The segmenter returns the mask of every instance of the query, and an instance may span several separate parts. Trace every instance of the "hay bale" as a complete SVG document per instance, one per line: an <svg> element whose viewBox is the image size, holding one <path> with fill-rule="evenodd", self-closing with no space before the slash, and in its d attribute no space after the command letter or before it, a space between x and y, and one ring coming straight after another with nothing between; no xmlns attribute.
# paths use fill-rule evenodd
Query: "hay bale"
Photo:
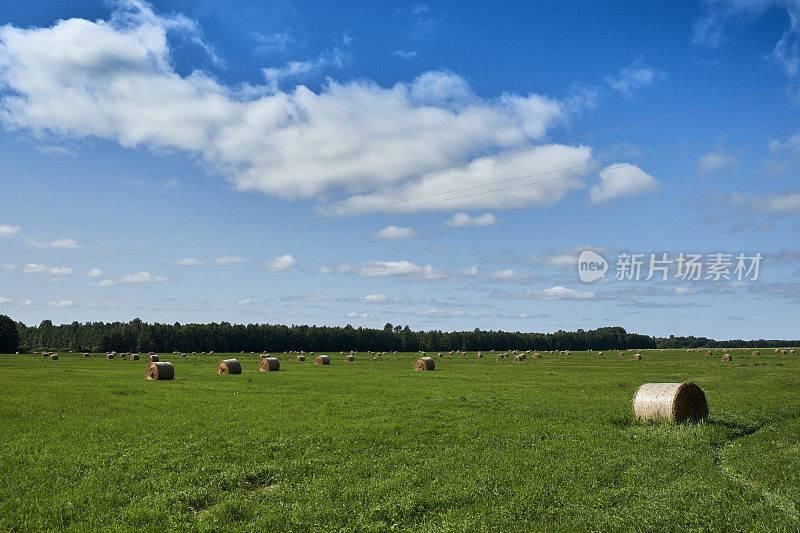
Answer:
<svg viewBox="0 0 800 533"><path fill-rule="evenodd" d="M754 356L759 356L760 354L761 353L757 350L755 351L753 351L752 354Z"/></svg>
<svg viewBox="0 0 800 533"><path fill-rule="evenodd" d="M513 361L518 362L524 361L525 358L524 355L519 355L519 354L513 356Z"/></svg>
<svg viewBox="0 0 800 533"><path fill-rule="evenodd" d="M414 371L433 371L435 368L435 364L434 360L430 357L420 357L415 360L413 365Z"/></svg>
<svg viewBox="0 0 800 533"><path fill-rule="evenodd" d="M130 356L130 360L133 361L138 361L140 358L139 354L131 354Z"/></svg>
<svg viewBox="0 0 800 533"><path fill-rule="evenodd" d="M174 380L174 368L172 364L168 362L150 362L146 368L146 379L151 380Z"/></svg>
<svg viewBox="0 0 800 533"><path fill-rule="evenodd" d="M89 353L85 353L84 352L83 357L90 357L90 354Z"/></svg>
<svg viewBox="0 0 800 533"><path fill-rule="evenodd" d="M346 362L350 362L354 361L354 356L350 355L346 355L344 359Z"/></svg>
<svg viewBox="0 0 800 533"><path fill-rule="evenodd" d="M482 358L483 356L484 355L480 352L478 352L475 357L478 358Z"/></svg>
<svg viewBox="0 0 800 533"><path fill-rule="evenodd" d="M634 360L642 360L642 358L641 354L637 353L632 356L633 361Z"/></svg>
<svg viewBox="0 0 800 533"><path fill-rule="evenodd" d="M296 361L301 362L305 361L305 357L302 355L297 355L296 357Z"/></svg>
<svg viewBox="0 0 800 533"><path fill-rule="evenodd" d="M148 362L152 363L156 363L159 362L159 356L154 354L148 356Z"/></svg>
<svg viewBox="0 0 800 533"><path fill-rule="evenodd" d="M325 355L320 355L315 357L314 362L315 365L330 365L330 360L329 356Z"/></svg>
<svg viewBox="0 0 800 533"><path fill-rule="evenodd" d="M108 360L113 359L115 358L115 354L113 353L107 353L106 356Z"/></svg>
<svg viewBox="0 0 800 533"><path fill-rule="evenodd" d="M726 353L722 355L721 360L727 362L728 362L732 361L732 357L730 354Z"/></svg>
<svg viewBox="0 0 800 533"><path fill-rule="evenodd" d="M236 374L241 374L241 365L237 359L226 359L218 362L217 369L217 373L221 375Z"/></svg>
<svg viewBox="0 0 800 533"><path fill-rule="evenodd" d="M279 371L280 367L279 360L274 357L269 357L260 359L259 364L259 371Z"/></svg>
<svg viewBox="0 0 800 533"><path fill-rule="evenodd" d="M633 399L633 407L634 417L638 420L671 420L678 423L702 420L708 417L708 406L702 389L693 383L688 382L682 383L645 383L638 388Z"/></svg>
<svg viewBox="0 0 800 533"><path fill-rule="evenodd" d="M58 360L58 354L50 354L49 357L50 360Z"/></svg>

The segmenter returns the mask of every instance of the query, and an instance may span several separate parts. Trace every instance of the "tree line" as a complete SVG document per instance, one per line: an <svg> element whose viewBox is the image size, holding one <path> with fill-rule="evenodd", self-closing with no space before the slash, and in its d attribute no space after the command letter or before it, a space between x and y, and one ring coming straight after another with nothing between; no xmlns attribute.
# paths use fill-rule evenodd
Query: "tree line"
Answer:
<svg viewBox="0 0 800 533"><path fill-rule="evenodd" d="M127 322L92 322L55 325L48 319L37 326L29 327L22 323L15 323L0 314L0 353L29 352L42 350L80 352L180 352L203 351L228 352L278 352L295 350L316 351L395 351L514 350L595 350L667 348L800 346L798 341L761 340L757 341L718 341L702 337L679 337L659 338L626 332L622 327L606 327L592 330L562 331L551 333L539 333L474 330L446 332L440 330L413 331L407 326L386 324L383 329L294 325L212 323L208 324L175 324L147 323L137 319Z"/></svg>

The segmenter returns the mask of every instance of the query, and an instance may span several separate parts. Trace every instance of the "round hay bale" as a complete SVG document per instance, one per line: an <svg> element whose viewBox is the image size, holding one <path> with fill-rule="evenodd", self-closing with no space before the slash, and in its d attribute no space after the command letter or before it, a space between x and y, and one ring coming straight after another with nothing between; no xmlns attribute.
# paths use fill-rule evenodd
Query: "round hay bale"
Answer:
<svg viewBox="0 0 800 533"><path fill-rule="evenodd" d="M330 360L329 356L325 355L320 355L315 357L314 362L315 365L330 365Z"/></svg>
<svg viewBox="0 0 800 533"><path fill-rule="evenodd" d="M89 353L85 353L84 352L83 357L90 357L90 354Z"/></svg>
<svg viewBox="0 0 800 533"><path fill-rule="evenodd" d="M148 356L148 362L152 363L156 363L159 362L159 356L154 354Z"/></svg>
<svg viewBox="0 0 800 533"><path fill-rule="evenodd" d="M133 361L138 361L140 358L139 354L131 354L130 356L130 360Z"/></svg>
<svg viewBox="0 0 800 533"><path fill-rule="evenodd" d="M218 362L217 369L217 373L221 375L236 374L241 374L241 365L237 359L226 359Z"/></svg>
<svg viewBox="0 0 800 533"><path fill-rule="evenodd" d="M280 368L280 364L278 359L274 357L269 357L260 359L259 364L259 371L279 371Z"/></svg>
<svg viewBox="0 0 800 533"><path fill-rule="evenodd" d="M430 357L420 357L415 360L413 367L415 371L431 371L435 369L435 364L434 360Z"/></svg>
<svg viewBox="0 0 800 533"><path fill-rule="evenodd" d="M633 361L634 360L642 360L642 358L641 354L637 353L632 356Z"/></svg>
<svg viewBox="0 0 800 533"><path fill-rule="evenodd" d="M759 356L760 354L761 353L757 350L755 351L753 351L752 354L754 356Z"/></svg>
<svg viewBox="0 0 800 533"><path fill-rule="evenodd" d="M146 379L151 380L174 380L174 368L172 364L168 362L150 362L146 368Z"/></svg>
<svg viewBox="0 0 800 533"><path fill-rule="evenodd" d="M513 357L513 361L518 362L520 362L524 360L526 358L522 355L514 355Z"/></svg>
<svg viewBox="0 0 800 533"><path fill-rule="evenodd" d="M302 355L297 355L296 357L296 361L300 362L304 362L305 361L305 357Z"/></svg>
<svg viewBox="0 0 800 533"><path fill-rule="evenodd" d="M534 352L532 355L533 358L541 358L541 354L537 352Z"/></svg>
<svg viewBox="0 0 800 533"><path fill-rule="evenodd" d="M346 355L344 359L346 362L350 362L354 361L354 356L350 355Z"/></svg>
<svg viewBox="0 0 800 533"><path fill-rule="evenodd" d="M52 360L58 360L58 354L50 354L49 359Z"/></svg>
<svg viewBox="0 0 800 533"><path fill-rule="evenodd" d="M638 420L671 420L678 423L702 420L708 417L708 406L702 389L693 383L688 382L682 383L645 383L638 388L633 399L633 407L634 417Z"/></svg>
<svg viewBox="0 0 800 533"><path fill-rule="evenodd" d="M732 357L730 354L726 353L722 355L721 360L727 362L728 362L732 361Z"/></svg>
<svg viewBox="0 0 800 533"><path fill-rule="evenodd" d="M478 358L482 358L483 356L484 355L480 352L478 352L475 357Z"/></svg>
<svg viewBox="0 0 800 533"><path fill-rule="evenodd" d="M108 360L116 358L114 357L116 356L112 353L107 353L106 356Z"/></svg>

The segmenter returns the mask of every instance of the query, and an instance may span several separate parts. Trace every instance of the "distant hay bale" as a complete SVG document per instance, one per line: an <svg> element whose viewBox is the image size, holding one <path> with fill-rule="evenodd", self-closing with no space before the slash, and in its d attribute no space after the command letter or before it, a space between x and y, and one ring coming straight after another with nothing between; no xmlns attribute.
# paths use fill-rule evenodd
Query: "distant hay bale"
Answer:
<svg viewBox="0 0 800 533"><path fill-rule="evenodd" d="M641 354L637 353L632 356L633 361L634 360L642 360L642 358Z"/></svg>
<svg viewBox="0 0 800 533"><path fill-rule="evenodd" d="M89 353L85 353L84 352L83 357L90 357L90 354Z"/></svg>
<svg viewBox="0 0 800 533"><path fill-rule="evenodd" d="M597 353L598 356L602 356L603 354L603 352L601 351Z"/></svg>
<svg viewBox="0 0 800 533"><path fill-rule="evenodd" d="M350 355L346 355L344 359L346 362L350 362L354 361L354 356Z"/></svg>
<svg viewBox="0 0 800 533"><path fill-rule="evenodd" d="M130 358L131 361L138 361L140 358L139 354L131 354L129 358Z"/></svg>
<svg viewBox="0 0 800 533"><path fill-rule="evenodd" d="M726 353L721 356L721 360L724 361L728 362L732 361L732 357L730 354Z"/></svg>
<svg viewBox="0 0 800 533"><path fill-rule="evenodd" d="M752 352L752 355L755 356L759 356L760 354L761 353L757 350L756 350Z"/></svg>
<svg viewBox="0 0 800 533"><path fill-rule="evenodd" d="M435 364L434 360L430 357L420 357L415 360L413 367L415 371L431 371L435 369Z"/></svg>
<svg viewBox="0 0 800 533"><path fill-rule="evenodd" d="M478 358L482 358L483 356L484 355L480 352L477 352L475 357Z"/></svg>
<svg viewBox="0 0 800 533"><path fill-rule="evenodd" d="M168 362L150 362L146 368L146 379L151 380L174 380L174 368L172 364Z"/></svg>
<svg viewBox="0 0 800 533"><path fill-rule="evenodd" d="M52 360L58 360L58 354L50 354L49 359Z"/></svg>
<svg viewBox="0 0 800 533"><path fill-rule="evenodd" d="M634 417L638 420L671 420L678 423L702 420L708 417L708 407L703 390L692 382L683 383L645 383L638 388L633 399L633 407Z"/></svg>
<svg viewBox="0 0 800 533"><path fill-rule="evenodd" d="M295 361L301 362L305 361L305 356L301 355L297 355L295 359L297 360Z"/></svg>
<svg viewBox="0 0 800 533"><path fill-rule="evenodd" d="M107 359L114 359L115 357L114 353L107 353L106 355Z"/></svg>
<svg viewBox="0 0 800 533"><path fill-rule="evenodd" d="M320 355L315 357L314 362L315 365L330 365L330 360L329 356L325 355Z"/></svg>
<svg viewBox="0 0 800 533"><path fill-rule="evenodd" d="M241 365L237 359L226 359L218 362L217 369L217 373L221 375L236 374L241 374Z"/></svg>
<svg viewBox="0 0 800 533"><path fill-rule="evenodd" d="M443 357L443 353L437 353L437 357Z"/></svg>
<svg viewBox="0 0 800 533"><path fill-rule="evenodd" d="M148 356L148 362L152 363L156 363L160 360L158 355L153 354Z"/></svg>
<svg viewBox="0 0 800 533"><path fill-rule="evenodd" d="M260 359L259 364L259 371L279 371L280 368L280 364L278 359L274 357L269 357Z"/></svg>
<svg viewBox="0 0 800 533"><path fill-rule="evenodd" d="M525 360L525 356L523 355L519 355L519 354L513 356L513 361L518 362L524 361Z"/></svg>

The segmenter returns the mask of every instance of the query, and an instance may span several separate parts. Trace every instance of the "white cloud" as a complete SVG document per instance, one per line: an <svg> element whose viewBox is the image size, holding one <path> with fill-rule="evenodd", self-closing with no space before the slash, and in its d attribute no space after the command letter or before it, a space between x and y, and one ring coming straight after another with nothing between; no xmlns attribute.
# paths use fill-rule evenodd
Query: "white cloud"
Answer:
<svg viewBox="0 0 800 533"><path fill-rule="evenodd" d="M237 306L238 305L247 305L252 304L252 299L248 298L243 298L245 299L241 299L235 302Z"/></svg>
<svg viewBox="0 0 800 533"><path fill-rule="evenodd" d="M473 277L478 275L479 274L479 270L477 266L474 265L470 267L465 269L459 269L458 272L461 275Z"/></svg>
<svg viewBox="0 0 800 533"><path fill-rule="evenodd" d="M411 228L394 226L395 225L390 225L375 233L373 236L380 239L391 240L404 240L414 238L417 234L415 230Z"/></svg>
<svg viewBox="0 0 800 533"><path fill-rule="evenodd" d="M86 272L87 277L92 278L99 278L103 276L103 272L101 269L97 268L92 268Z"/></svg>
<svg viewBox="0 0 800 533"><path fill-rule="evenodd" d="M0 304L6 304L11 303L11 300L7 298L3 297L0 297Z"/></svg>
<svg viewBox="0 0 800 533"><path fill-rule="evenodd" d="M27 299L23 301L21 305L28 307L29 307L35 304L35 301L34 301L30 299Z"/></svg>
<svg viewBox="0 0 800 533"><path fill-rule="evenodd" d="M315 75L330 67L335 68L342 68L350 59L349 54L337 47L332 50L326 51L313 59L302 61L292 61L281 67L271 67L263 69L263 74L271 91L277 92L281 82L285 80L302 79Z"/></svg>
<svg viewBox="0 0 800 533"><path fill-rule="evenodd" d="M171 262L170 261L170 265L177 266L203 266L206 262L203 260L195 258L183 258L183 259Z"/></svg>
<svg viewBox="0 0 800 533"><path fill-rule="evenodd" d="M215 264L223 265L238 264L246 262L243 258L237 256L224 256L213 259Z"/></svg>
<svg viewBox="0 0 800 533"><path fill-rule="evenodd" d="M790 193L784 194L776 195L763 201L761 205L761 210L768 211L777 214L787 214L800 212L800 193Z"/></svg>
<svg viewBox="0 0 800 533"><path fill-rule="evenodd" d="M378 303L382 302L386 302L389 298L384 294L373 294L362 297L362 300L366 302Z"/></svg>
<svg viewBox="0 0 800 533"><path fill-rule="evenodd" d="M341 84L329 79L317 93L300 84L291 90L278 90L274 82L310 72L322 61L334 66L341 58L334 52L315 60L265 69L263 86L228 87L199 69L183 75L172 68L168 32L177 32L200 46L197 27L185 18L157 16L146 4L127 0L110 20L62 19L50 27L19 28L7 24L0 29L0 81L7 90L0 103L0 115L6 127L56 135L69 139L105 138L127 148L177 149L197 155L205 166L231 180L240 191L258 191L291 199L345 186L361 185L452 165L476 156L519 149L546 138L547 129L565 119L564 104L546 96L505 94L489 99L476 95L462 77L448 72L425 72L413 81L383 87L363 78ZM510 177L587 162L589 147L546 146L497 161L483 161L441 173L424 175L408 185L355 199L352 205L370 205L386 196L393 199L484 183L499 176ZM426 209L498 208L551 205L580 184L571 179L450 201Z"/></svg>
<svg viewBox="0 0 800 533"><path fill-rule="evenodd" d="M373 261L361 264L356 271L358 275L370 277L379 276L388 276L409 277L423 279L437 279L445 276L442 272L433 268L429 263L424 266L419 266L408 261L405 260L401 261Z"/></svg>
<svg viewBox="0 0 800 533"><path fill-rule="evenodd" d="M567 300L571 299L578 300L586 300L595 298L595 293L591 291L582 292L561 286L557 286L544 290L541 293L541 297L546 300Z"/></svg>
<svg viewBox="0 0 800 533"><path fill-rule="evenodd" d="M263 266L266 270L274 272L284 271L288 269L298 267L298 263L292 254L286 254L265 262Z"/></svg>
<svg viewBox="0 0 800 533"><path fill-rule="evenodd" d="M600 171L600 181L591 187L590 192L591 203L598 204L620 197L657 192L660 188L659 182L637 166L624 163L609 166Z"/></svg>
<svg viewBox="0 0 800 533"><path fill-rule="evenodd" d="M721 152L710 152L698 159L698 170L705 174L727 167L732 167L736 165L736 161L733 157Z"/></svg>
<svg viewBox="0 0 800 533"><path fill-rule="evenodd" d="M21 268L24 273L41 273L47 275L67 275L72 273L71 269L67 267L49 267L43 264L30 263Z"/></svg>
<svg viewBox="0 0 800 533"><path fill-rule="evenodd" d="M729 195L725 198L728 204L737 209L744 209L750 212L756 212L763 213L775 216L780 216L800 214L800 192L785 191L759 196L752 196L740 193L736 193Z"/></svg>
<svg viewBox="0 0 800 533"><path fill-rule="evenodd" d="M639 57L629 65L622 69L618 75L613 77L608 77L604 80L612 89L619 92L627 97L631 97L636 89L642 88L667 77L664 73L645 64L643 58Z"/></svg>
<svg viewBox="0 0 800 533"><path fill-rule="evenodd" d="M88 284L91 286L102 287L109 287L117 285L117 282L111 279L106 278L99 282L92 283Z"/></svg>
<svg viewBox="0 0 800 533"><path fill-rule="evenodd" d="M456 228L470 226L486 226L495 225L499 222L494 215L490 213L485 213L476 217L472 217L466 213L460 212L457 213L450 219L445 222L445 226Z"/></svg>
<svg viewBox="0 0 800 533"><path fill-rule="evenodd" d="M74 248L78 246L77 242L73 239L69 238L61 238L50 241L45 241L26 236L25 239L29 246L37 248Z"/></svg>
<svg viewBox="0 0 800 533"><path fill-rule="evenodd" d="M499 270L488 275L489 278L497 280L506 281L514 281L519 280L525 277L525 276L517 272L512 269L506 269L502 270Z"/></svg>
<svg viewBox="0 0 800 533"><path fill-rule="evenodd" d="M409 60L414 58L418 55L416 50L409 50L407 51L398 49L393 52L393 56L399 57L403 59Z"/></svg>
<svg viewBox="0 0 800 533"><path fill-rule="evenodd" d="M163 276L154 275L148 272L138 272L124 275L119 278L119 282L124 283L143 283L162 282L166 282L167 278Z"/></svg>
<svg viewBox="0 0 800 533"><path fill-rule="evenodd" d="M0 238L3 238L20 233L22 227L14 225L0 224Z"/></svg>
<svg viewBox="0 0 800 533"><path fill-rule="evenodd" d="M260 52L286 52L289 44L293 43L295 39L289 30L282 32L276 32L266 35L258 33L253 33L252 36L257 43L256 50Z"/></svg>
<svg viewBox="0 0 800 533"><path fill-rule="evenodd" d="M73 307L75 306L75 302L71 300L59 300L61 301L50 302L49 306L56 307Z"/></svg>
<svg viewBox="0 0 800 533"><path fill-rule="evenodd" d="M690 295L695 294L698 292L695 290L690 288L684 287L678 287L674 289L674 294L679 295Z"/></svg>

